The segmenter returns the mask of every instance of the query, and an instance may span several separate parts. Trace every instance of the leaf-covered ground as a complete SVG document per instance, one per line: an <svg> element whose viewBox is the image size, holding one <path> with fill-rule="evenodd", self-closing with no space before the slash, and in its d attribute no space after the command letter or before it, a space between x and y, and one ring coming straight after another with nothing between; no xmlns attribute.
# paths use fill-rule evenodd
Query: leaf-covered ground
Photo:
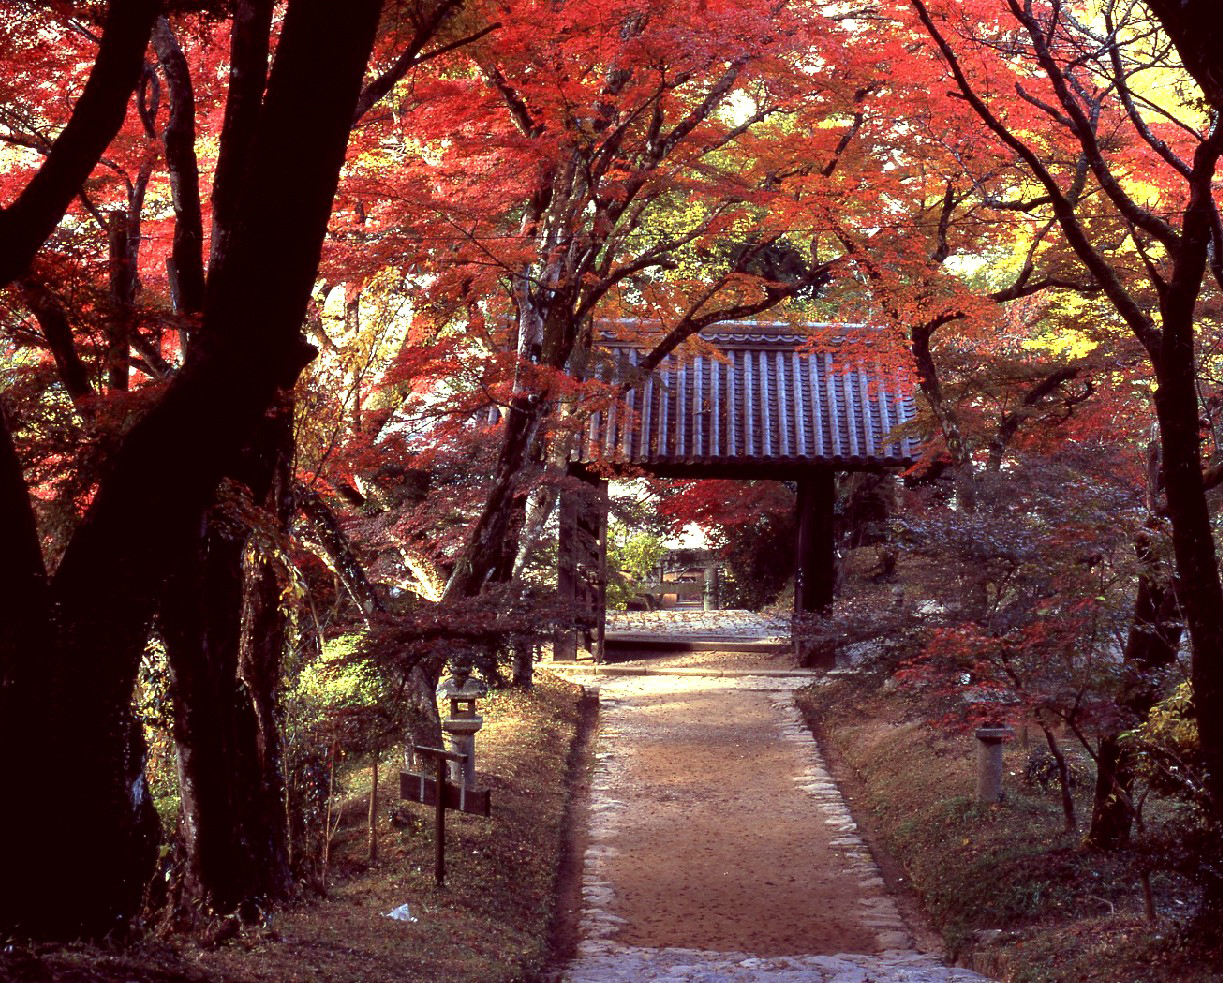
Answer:
<svg viewBox="0 0 1223 983"><path fill-rule="evenodd" d="M480 705L486 723L476 742L481 783L492 791L493 819L447 814L447 886L440 890L434 885L432 815L425 807L398 803L398 763L389 755L384 761L378 813L379 860L371 864L367 858L368 769L354 775L335 844L327 897L300 902L275 913L269 926L243 930L222 944L206 946L184 940L148 941L123 949L77 946L30 949L15 944L0 953L0 979L81 983L164 983L187 980L200 983L397 983L444 980L448 983L491 983L531 979L547 965L553 917L556 875L564 846L570 755L583 720L582 693L577 687L541 673L533 692L496 692ZM400 922L384 915L406 902L417 922Z"/></svg>
<svg viewBox="0 0 1223 983"><path fill-rule="evenodd" d="M1065 834L1056 789L1035 787L1023 779L1029 753L1016 739L1005 755L1006 801L986 808L975 804L974 742L970 736L946 737L912 718L912 709L901 695L880 691L880 679L842 679L833 684L809 688L800 703L825 749L857 819L893 861L894 880L913 891L951 957L976 970L1013 983L1179 983L1223 980L1223 956L1198 949L1186 933L1187 917L1197 898L1188 881L1168 874L1152 875L1158 919L1146 921L1136 858L1127 852L1103 853L1082 847L1083 831ZM1090 814L1090 780L1077 786L1080 828Z"/></svg>

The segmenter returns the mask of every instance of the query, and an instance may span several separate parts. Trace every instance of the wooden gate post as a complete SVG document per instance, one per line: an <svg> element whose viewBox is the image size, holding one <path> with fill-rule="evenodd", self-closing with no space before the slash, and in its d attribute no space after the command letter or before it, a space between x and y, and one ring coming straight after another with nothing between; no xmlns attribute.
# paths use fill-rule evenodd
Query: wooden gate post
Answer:
<svg viewBox="0 0 1223 983"><path fill-rule="evenodd" d="M571 661L577 658L580 639L596 661L602 661L604 644L606 604L608 481L577 467L570 476L579 479L588 486L580 489L562 489L559 496L557 591L558 603L572 615L566 615L569 622L558 627L554 641L554 659Z"/></svg>
<svg viewBox="0 0 1223 983"><path fill-rule="evenodd" d="M559 494L558 514L557 600L565 621L555 629L553 648L553 659L559 661L575 661L577 654L578 639L576 627L572 620L577 608L577 503L574 494L562 488Z"/></svg>
<svg viewBox="0 0 1223 983"><path fill-rule="evenodd" d="M813 615L827 615L834 598L836 567L834 527L834 512L836 499L835 470L825 467L813 470L798 481L794 606L796 632L800 634L804 622L809 622ZM798 637L794 639L795 653L801 665L830 669L835 664L835 646L828 644L815 644Z"/></svg>

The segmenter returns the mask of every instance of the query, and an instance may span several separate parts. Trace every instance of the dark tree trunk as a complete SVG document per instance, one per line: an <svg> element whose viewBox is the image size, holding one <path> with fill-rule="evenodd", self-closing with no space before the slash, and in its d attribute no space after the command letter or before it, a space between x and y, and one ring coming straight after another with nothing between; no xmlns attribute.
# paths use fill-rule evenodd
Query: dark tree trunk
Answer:
<svg viewBox="0 0 1223 983"><path fill-rule="evenodd" d="M135 258L130 254L129 215L124 209L111 212L108 222L109 275L112 311L109 318L106 357L108 387L115 391L125 391L129 388L131 339L135 294Z"/></svg>
<svg viewBox="0 0 1223 983"><path fill-rule="evenodd" d="M1099 738L1096 755L1096 780L1094 788L1091 824L1086 843L1095 849L1110 850L1124 848L1130 841L1134 819L1131 795L1134 776L1129 756L1125 754L1118 733L1108 733Z"/></svg>
<svg viewBox="0 0 1223 983"><path fill-rule="evenodd" d="M253 781L245 788L249 853L260 872L249 892L265 897L285 897L291 887L284 794L283 750L277 713L282 662L288 646L288 619L282 603L282 580L272 556L266 550L247 553L239 669L239 678L250 702L254 724L254 745L248 749L253 765ZM292 464L294 450L293 403L287 398L274 415L265 420L262 431L269 439L259 452L270 459L271 483L264 495L264 505L277 533L286 536L294 509Z"/></svg>
<svg viewBox="0 0 1223 983"><path fill-rule="evenodd" d="M275 711L285 633L276 574L264 556L248 561L249 530L239 517L214 512L171 573L160 609L160 623L170 665L181 798L179 833L183 861L176 899L179 917L207 909L227 914L249 898L283 898L289 886L280 744ZM292 408L288 399L262 422L233 475L264 509L269 528L287 526L286 494L292 450Z"/></svg>
<svg viewBox="0 0 1223 983"><path fill-rule="evenodd" d="M82 419L87 425L93 422L93 409L90 403L95 394L88 371L76 348L68 313L58 297L40 280L32 276L23 278L19 285L20 296L23 303L34 315L56 364L57 374Z"/></svg>
<svg viewBox="0 0 1223 983"><path fill-rule="evenodd" d="M274 0L237 0L231 32L230 59L230 86L227 97L212 195L213 217L209 267L215 266L225 255L240 218L243 180L254 146L267 78Z"/></svg>
<svg viewBox="0 0 1223 983"><path fill-rule="evenodd" d="M241 217L210 280L201 357L178 375L155 406L129 432L53 576L50 613L39 649L21 653L10 675L9 704L37 707L38 721L18 746L37 741L38 755L10 755L0 778L6 788L21 789L26 808L7 808L0 862L5 878L4 928L39 936L101 935L122 927L135 912L157 859L158 822L143 778L144 748L131 703L135 674L171 557L184 554L219 483L280 389L290 387L312 352L299 336L364 70L382 5L372 0L350 3L340 18L327 0L291 0L250 160L242 179ZM71 776L45 766L48 761L72 763ZM148 24L161 4L152 4Z"/></svg>
<svg viewBox="0 0 1223 983"><path fill-rule="evenodd" d="M603 633L606 609L607 495L607 482L583 468L576 467L571 470L569 487L562 489L559 497L557 553L557 598L564 620L554 632L553 658L559 660L576 660L579 646L587 648L596 663L603 659Z"/></svg>
<svg viewBox="0 0 1223 983"><path fill-rule="evenodd" d="M28 782L48 766L41 747L42 729L40 703L26 687L28 662L38 657L46 642L47 580L35 518L19 459L14 448L8 417L0 404L0 516L0 620L0 745L7 750L2 776L7 789L0 812L0 845L13 843L26 832L23 813L36 807L36 802L12 791L29 788ZM25 902L19 889L23 884L6 868L0 886L0 930L23 922Z"/></svg>
<svg viewBox="0 0 1223 983"><path fill-rule="evenodd" d="M1077 818L1076 809L1071 788L1071 780L1067 761L1054 734L1044 722L1038 720L1046 739L1047 745L1055 761L1057 769L1061 804L1064 821L1064 828L1067 833L1073 832L1077 827Z"/></svg>
<svg viewBox="0 0 1223 983"><path fill-rule="evenodd" d="M1185 257L1178 265L1163 302L1164 338L1155 366L1158 385L1154 398L1160 428L1164 481L1176 563L1178 595L1187 620L1193 650L1191 677L1212 816L1223 825L1223 591L1202 472L1201 441L1193 330L1197 288L1201 284L1209 238L1208 202L1197 200L1209 195L1209 187L1204 191L1195 188L1195 201L1187 211L1183 233Z"/></svg>
<svg viewBox="0 0 1223 983"><path fill-rule="evenodd" d="M1223 110L1223 29L1216 0L1146 0L1146 4L1159 19L1178 50L1184 65L1199 84L1208 99L1216 109Z"/></svg>
<svg viewBox="0 0 1223 983"><path fill-rule="evenodd" d="M189 919L206 907L226 913L244 898L249 863L236 778L246 779L248 763L241 750L254 731L249 702L237 683L244 535L219 520L205 519L198 535L188 543L168 579L158 618L169 661L181 801L178 830L183 859L176 892L177 909Z"/></svg>
<svg viewBox="0 0 1223 983"><path fill-rule="evenodd" d="M1139 556L1144 568L1139 580L1124 658L1125 677L1120 702L1121 708L1134 723L1144 720L1159 696L1161 676L1173 664L1179 650L1181 635L1180 613L1169 571L1160 569L1145 538L1139 543ZM1088 843L1099 850L1119 849L1129 842L1134 819L1131 795L1134 777L1134 763L1124 747L1119 730L1102 735L1097 752L1097 773Z"/></svg>
<svg viewBox="0 0 1223 983"><path fill-rule="evenodd" d="M546 402L537 396L524 396L514 398L506 416L506 429L488 497L484 509L462 557L456 566L446 590L447 597L475 597L489 583L508 580L513 569L519 532L524 521L529 490L524 479L528 468L539 460L539 446L547 414Z"/></svg>

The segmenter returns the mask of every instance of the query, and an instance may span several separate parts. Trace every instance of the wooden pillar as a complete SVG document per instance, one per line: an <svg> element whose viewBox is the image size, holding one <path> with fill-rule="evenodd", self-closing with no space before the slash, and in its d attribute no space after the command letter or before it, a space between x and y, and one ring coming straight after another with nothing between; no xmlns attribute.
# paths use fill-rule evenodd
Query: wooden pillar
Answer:
<svg viewBox="0 0 1223 983"><path fill-rule="evenodd" d="M831 468L819 468L798 481L795 566L794 612L798 625L816 615L827 615L834 598L836 567L834 529L834 511L836 498L835 473ZM818 646L796 638L795 651L802 665L831 668L835 659L835 649L832 645Z"/></svg>
<svg viewBox="0 0 1223 983"><path fill-rule="evenodd" d="M554 659L573 660L577 658L579 645L588 649L597 662L602 660L605 633L607 525L607 482L584 471L575 471L570 476L582 480L585 486L562 489L559 499L558 557L557 580L558 600L567 612L568 623L557 630L554 642Z"/></svg>
<svg viewBox="0 0 1223 983"><path fill-rule="evenodd" d="M558 542L557 599L564 618L568 620L577 610L577 523L578 503L575 495L567 490L562 490L559 495L558 510ZM578 640L576 625L570 623L557 627L554 638L553 659L560 661L572 661L576 659Z"/></svg>
<svg viewBox="0 0 1223 983"><path fill-rule="evenodd" d="M594 660L598 663L604 662L606 621L607 554L608 536L608 481L600 479L596 484L596 493L593 504L593 517L596 523L598 556L595 571L594 594L593 601L595 625L592 653Z"/></svg>

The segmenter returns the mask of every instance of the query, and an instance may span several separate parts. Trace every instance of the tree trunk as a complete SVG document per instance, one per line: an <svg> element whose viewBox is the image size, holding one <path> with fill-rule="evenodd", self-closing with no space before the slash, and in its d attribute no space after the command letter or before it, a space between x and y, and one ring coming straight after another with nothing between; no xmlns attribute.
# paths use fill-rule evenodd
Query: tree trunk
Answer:
<svg viewBox="0 0 1223 983"><path fill-rule="evenodd" d="M1160 425L1167 499L1176 562L1178 591L1187 619L1193 648L1191 679L1212 814L1216 822L1223 823L1223 593L1202 476L1196 382L1192 338L1179 339L1167 329L1163 357L1160 361L1155 402Z"/></svg>
<svg viewBox="0 0 1223 983"><path fill-rule="evenodd" d="M206 909L228 914L249 898L284 898L289 888L280 741L275 711L285 634L278 579L265 555L249 556L249 529L235 516L215 516L205 521L200 538L189 546L169 579L159 618L170 666L181 801L179 835L184 855L177 900L179 917ZM266 416L234 475L266 510L268 524L274 529L287 528L292 447L292 403L286 398L274 415Z"/></svg>
<svg viewBox="0 0 1223 983"><path fill-rule="evenodd" d="M1097 775L1094 789L1091 822L1086 844L1097 849L1108 850L1121 849L1130 842L1134 817L1131 797L1134 777L1129 756L1125 754L1118 734L1110 733L1099 738L1096 756Z"/></svg>
<svg viewBox="0 0 1223 983"><path fill-rule="evenodd" d="M109 271L110 299L113 309L109 318L106 357L108 386L113 391L128 391L130 377L130 352L134 303L136 291L135 282L136 265L129 249L129 216L127 211L120 209L111 212L108 221ZM139 226L138 217L131 223Z"/></svg>
<svg viewBox="0 0 1223 983"><path fill-rule="evenodd" d="M202 523L199 537L187 545L167 581L167 591L160 607L160 628L168 656L181 803L178 830L184 860L176 895L180 914L188 917L206 907L222 913L231 912L246 895L245 883L250 871L244 843L245 825L238 782L249 778L250 761L245 749L254 730L250 705L237 683L242 597L242 558L246 537L213 518Z"/></svg>
<svg viewBox="0 0 1223 983"><path fill-rule="evenodd" d="M247 846L253 865L259 869L247 893L276 899L287 896L291 888L284 792L283 750L277 712L283 659L288 649L288 619L282 603L282 576L278 576L275 558L266 550L247 550L239 670L239 679L249 700L254 724L253 745L249 750L254 772L244 802L247 824ZM272 480L264 501L278 537L286 538L295 503L292 493L292 465L294 450L292 400L286 400L276 415L265 420L263 431L271 439L261 452L271 457Z"/></svg>
<svg viewBox="0 0 1223 983"><path fill-rule="evenodd" d="M378 859L378 837L377 828L379 781L379 752L374 751L371 769L371 786L367 826L367 852L369 863L376 863Z"/></svg>
<svg viewBox="0 0 1223 983"><path fill-rule="evenodd" d="M0 865L5 877L4 929L35 936L105 935L123 927L136 911L157 859L158 821L143 777L144 745L131 703L136 672L171 556L183 556L220 481L280 388L290 387L312 352L299 335L349 135L349 127L382 5L372 0L350 3L341 18L325 0L290 0L249 166L243 172L241 218L210 280L201 358L177 376L156 404L129 432L55 572L50 591L50 614L38 648L22 654L10 675L8 705L36 707L38 720L20 744L38 743L38 755L9 755L0 778L6 788L21 789L27 807L10 809L0 847ZM47 761L73 763L71 776L45 766Z"/></svg>
<svg viewBox="0 0 1223 983"><path fill-rule="evenodd" d="M1126 674L1119 703L1134 723L1144 720L1158 698L1162 674L1174 663L1180 644L1181 629L1176 595L1167 570L1160 570L1145 539L1138 546L1140 561L1145 565L1139 580L1124 658L1123 670ZM1097 755L1097 774L1088 844L1097 849L1109 850L1122 848L1129 842L1134 819L1131 796L1134 776L1133 762L1122 744L1119 730L1100 737Z"/></svg>
<svg viewBox="0 0 1223 983"><path fill-rule="evenodd" d="M1055 761L1057 768L1061 805L1063 813L1065 832L1072 833L1077 827L1077 818L1076 809L1071 788L1071 781L1067 761L1054 734L1038 716L1038 721L1046 738L1047 745Z"/></svg>

